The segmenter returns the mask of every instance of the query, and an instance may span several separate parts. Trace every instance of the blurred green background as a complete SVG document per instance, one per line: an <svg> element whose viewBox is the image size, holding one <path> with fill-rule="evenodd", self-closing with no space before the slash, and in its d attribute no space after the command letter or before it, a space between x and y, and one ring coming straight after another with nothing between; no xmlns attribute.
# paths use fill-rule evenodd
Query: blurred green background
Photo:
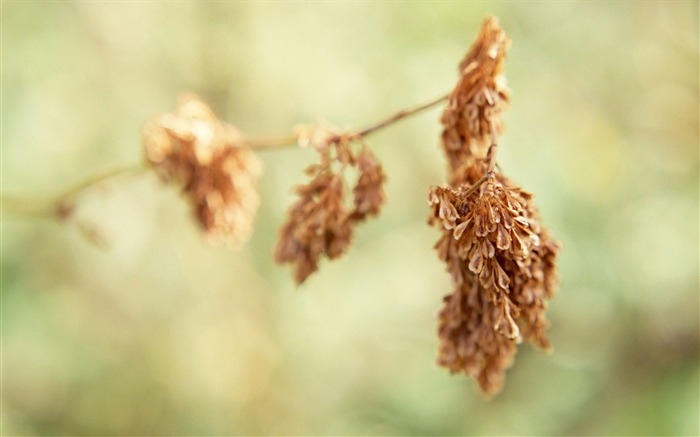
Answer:
<svg viewBox="0 0 700 437"><path fill-rule="evenodd" d="M544 222L565 245L560 258L561 291L550 307L552 356L522 346L501 395L487 402L467 377L451 376L436 364L436 315L450 282L432 247L439 233L426 225L428 187L445 181L445 162L439 149L440 109L435 108L370 137L388 175L388 204L379 218L359 227L352 250L337 262L327 263L303 287L294 287L290 269L272 264L271 251L292 196L291 187L305 180L301 170L316 158L312 152L293 148L260 152L266 172L259 186L262 200L253 238L242 251L207 247L179 195L146 173L113 180L82 196L77 218L98 227L110 244L106 251L89 243L74 227L6 212L2 218L2 435L396 434L401 435L699 435L698 2L687 2L15 2L2 2L2 191L9 195L52 195L99 172L141 161L140 129L147 116L173 110L179 93L191 90L206 99L221 117L252 136L287 134L293 125L321 119L343 128L362 128L396 111L444 94L456 84L457 68L488 12L498 16L513 42L506 66L513 97L499 154L502 170L535 194Z"/></svg>

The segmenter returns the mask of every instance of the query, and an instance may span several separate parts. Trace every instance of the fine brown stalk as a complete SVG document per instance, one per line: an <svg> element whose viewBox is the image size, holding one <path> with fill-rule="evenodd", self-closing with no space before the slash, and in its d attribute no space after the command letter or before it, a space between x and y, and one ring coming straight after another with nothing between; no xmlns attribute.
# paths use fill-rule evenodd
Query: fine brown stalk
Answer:
<svg viewBox="0 0 700 437"><path fill-rule="evenodd" d="M345 134L352 139L358 139L365 138L370 135L401 120L431 108L450 98L448 93L428 102L409 108L401 110L394 114L354 133ZM273 149L281 147L297 145L300 136L296 133L287 135L267 137L253 137L244 139L243 144L253 149Z"/></svg>
<svg viewBox="0 0 700 437"><path fill-rule="evenodd" d="M465 192L464 197L468 197L472 194L483 185L483 183L487 181L488 179L493 178L495 177L495 173L492 171L488 171L478 180Z"/></svg>
<svg viewBox="0 0 700 437"><path fill-rule="evenodd" d="M243 144L244 144L252 149L258 149L262 150L267 149L273 149L281 147L296 145L298 141L298 134L291 134L284 136L256 137L243 139Z"/></svg>
<svg viewBox="0 0 700 437"><path fill-rule="evenodd" d="M72 199L82 192L109 179L115 178L126 174L146 170L141 164L111 169L91 176L76 185L55 196L47 198L35 198L28 196L23 196L0 194L0 200L3 214L10 214L27 216L48 217L65 215L67 210L72 210ZM355 133L346 134L348 138L357 139L364 138L401 120L431 108L448 99L449 93L430 101L402 110ZM299 133L295 133L287 135L277 136L244 137L240 140L240 144L254 150L265 150L297 145L299 141Z"/></svg>
<svg viewBox="0 0 700 437"><path fill-rule="evenodd" d="M63 192L58 198L65 199L74 197L93 186L110 179L122 176L131 173L143 171L147 168L140 164L134 164L126 166L114 168L92 176L85 180L77 184L73 187Z"/></svg>
<svg viewBox="0 0 700 437"><path fill-rule="evenodd" d="M0 207L3 214L7 213L27 217L33 217L39 219L52 219L60 221L63 225L70 224L76 228L84 238L103 250L109 247L108 240L97 225L89 221L76 217L76 210L78 203L78 197L84 193L108 181L146 170L142 165L131 165L111 169L97 174L54 196L46 197L13 196L4 194L0 194Z"/></svg>
<svg viewBox="0 0 700 437"><path fill-rule="evenodd" d="M402 119L430 108L448 99L451 94L446 94L426 103L410 108L402 110L391 116L375 124L360 131L356 135L359 137L365 137L373 133Z"/></svg>
<svg viewBox="0 0 700 437"><path fill-rule="evenodd" d="M497 133L493 129L491 136L492 141L487 152L486 158L487 162L487 169L483 176L478 180L465 192L464 196L468 197L481 187L483 183L490 179L495 178L496 155L497 149Z"/></svg>
<svg viewBox="0 0 700 437"><path fill-rule="evenodd" d="M54 196L38 198L34 198L27 196L0 195L3 213L7 213L20 215L51 218L66 218L72 211L76 197L90 189L109 180L146 170L142 165L127 165L129 166L118 167L93 175L73 186Z"/></svg>
<svg viewBox="0 0 700 437"><path fill-rule="evenodd" d="M496 159L498 144L498 134L496 128L492 126L491 133L491 143L488 150L486 155L487 165L488 172L493 172L495 168L496 163Z"/></svg>

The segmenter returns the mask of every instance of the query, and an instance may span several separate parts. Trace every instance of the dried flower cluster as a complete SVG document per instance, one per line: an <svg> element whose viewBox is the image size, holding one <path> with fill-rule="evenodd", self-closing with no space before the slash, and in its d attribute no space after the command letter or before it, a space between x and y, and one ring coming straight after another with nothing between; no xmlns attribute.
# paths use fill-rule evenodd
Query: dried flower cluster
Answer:
<svg viewBox="0 0 700 437"><path fill-rule="evenodd" d="M510 41L496 19L492 17L486 20L475 42L459 67L461 73L458 83L448 101L448 107L444 112L441 119L443 125L442 144L447 156L451 172L459 172L470 157L483 157L494 136L501 132L502 127L500 119L501 113L507 109L510 93L507 87L504 72L505 55L510 45Z"/></svg>
<svg viewBox="0 0 700 437"><path fill-rule="evenodd" d="M197 220L204 230L210 242L225 242L232 246L239 246L249 238L253 229L253 221L260 201L256 189L256 183L261 173L260 161L249 148L244 146L242 135L233 127L219 120L208 106L195 95L188 94L181 97L176 113L158 115L146 123L143 132L143 143L147 160L163 182L178 186L188 198L194 210Z"/></svg>
<svg viewBox="0 0 700 437"><path fill-rule="evenodd" d="M444 127L442 138L450 169L450 186L432 188L428 199L433 211L429 222L441 228L442 235L435 247L441 260L445 262L454 287L454 292L444 298L444 306L439 315L439 364L453 372L463 372L475 378L482 391L493 395L502 388L506 370L512 363L519 343L524 339L544 349L551 348L545 332L549 324L545 316L548 298L554 295L557 283L555 260L559 246L540 225L538 213L532 202L532 195L494 171L497 136L501 128L499 114L506 107L508 93L503 75L503 63L509 40L494 17L485 21L477 40L460 66L461 78L441 119Z"/></svg>
<svg viewBox="0 0 700 437"><path fill-rule="evenodd" d="M460 77L440 120L443 126L441 141L449 163L448 186L431 188L428 200L433 213L428 221L443 233L435 246L452 279L454 291L445 297L439 317L439 363L454 373L462 372L475 378L483 392L493 395L503 387L506 369L512 364L519 343L524 340L544 349L551 348L546 333L548 322L544 312L557 287L556 258L560 246L541 225L532 197L495 169L495 157L502 128L501 115L508 106L509 94L504 75L504 59L511 42L495 18L488 18L460 66ZM295 281L300 284L319 268L321 257L336 259L348 250L356 224L378 214L386 199L383 187L386 177L380 164L362 137L403 117L436 104L439 100L402 112L356 134L342 133L324 126L305 126L276 143L286 143L294 138L300 146L314 149L320 160L304 170L310 181L294 189L299 198L289 209L287 220L281 228L274 255L276 262L293 265ZM162 114L152 119L144 128L143 139L147 160L163 181L179 186L190 200L198 221L212 240L238 245L248 239L259 200L255 187L261 166L237 129L219 120L208 106L194 95L185 95L175 114Z"/></svg>
<svg viewBox="0 0 700 437"><path fill-rule="evenodd" d="M310 165L304 172L312 179L308 184L298 186L295 190L300 198L289 209L287 222L282 227L275 251L275 261L294 265L296 283L303 283L318 267L320 259L323 255L333 260L343 254L351 243L354 226L367 218L378 214L385 199L383 184L386 178L381 166L374 155L365 144L359 144L359 150L353 150L354 138L347 135L338 135L329 130L317 127L301 129L298 136L300 145L313 147L320 154L320 163ZM357 169L359 176L352 192L352 203L346 199L345 170L352 167Z"/></svg>

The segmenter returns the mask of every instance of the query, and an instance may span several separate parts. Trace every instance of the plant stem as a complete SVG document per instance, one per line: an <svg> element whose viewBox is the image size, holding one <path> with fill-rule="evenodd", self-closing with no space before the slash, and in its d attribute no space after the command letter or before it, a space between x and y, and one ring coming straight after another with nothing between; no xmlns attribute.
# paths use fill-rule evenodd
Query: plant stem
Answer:
<svg viewBox="0 0 700 437"><path fill-rule="evenodd" d="M145 170L144 166L140 164L136 165L132 165L114 168L92 176L83 181L54 198L57 199L70 199L75 197L85 190L90 188L95 185L109 179L124 175L129 173L133 173Z"/></svg>
<svg viewBox="0 0 700 437"><path fill-rule="evenodd" d="M377 122L370 126L355 133L348 135L349 138L357 139L361 139L394 123L402 119L413 115L435 106L449 98L449 93L428 102L398 112L389 117ZM256 149L272 149L296 144L298 139L298 135L293 134L284 136L251 138L245 140L245 144L250 147Z"/></svg>
<svg viewBox="0 0 700 437"><path fill-rule="evenodd" d="M67 218L72 214L74 206L73 200L81 193L106 180L145 169L142 165L131 165L131 166L115 168L88 178L75 186L54 197L46 198L33 198L22 196L11 196L0 193L0 209L4 213L10 213L42 217L57 217L61 219ZM356 133L350 133L347 137L356 140L360 140L400 120L433 107L446 100L450 94L446 94L430 101L398 112ZM298 135L291 134L284 136L249 138L244 140L244 144L254 149L273 149L297 144Z"/></svg>
<svg viewBox="0 0 700 437"><path fill-rule="evenodd" d="M294 134L291 134L286 136L271 137L267 137L249 138L244 140L244 144L254 149L270 149L287 146L293 145L297 143L298 136Z"/></svg>
<svg viewBox="0 0 700 437"><path fill-rule="evenodd" d="M487 158L488 168L487 172L493 172L495 167L496 161L496 156L498 145L498 136L496 130L494 126L492 126L491 131L491 144L487 152Z"/></svg>
<svg viewBox="0 0 700 437"><path fill-rule="evenodd" d="M486 158L487 160L487 170L483 176L471 187L466 191L465 197L467 197L474 193L480 186L490 178L496 177L495 176L496 154L498 146L497 142L498 138L495 128L492 128L491 133L491 143L487 152Z"/></svg>
<svg viewBox="0 0 700 437"><path fill-rule="evenodd" d="M16 196L4 194L0 194L0 203L3 214L8 213L28 216L43 217L55 217L60 219L67 218L72 212L73 207L72 202L78 195L104 181L130 173L144 170L144 166L139 165L128 166L115 168L92 176L74 186L55 196L44 198L39 198L24 196Z"/></svg>
<svg viewBox="0 0 700 437"><path fill-rule="evenodd" d="M469 188L465 194L465 197L469 197L472 194L485 182L490 178L495 176L495 173L492 171L487 171L476 183Z"/></svg>
<svg viewBox="0 0 700 437"><path fill-rule="evenodd" d="M48 217L54 215L55 209L50 199L8 195L4 194L0 194L0 203L3 214L8 213L18 215L38 217Z"/></svg>
<svg viewBox="0 0 700 437"><path fill-rule="evenodd" d="M446 94L438 98L426 103L408 109L402 110L395 114L371 126L360 131L357 135L359 137L365 137L373 133L402 119L430 108L448 99L450 94Z"/></svg>

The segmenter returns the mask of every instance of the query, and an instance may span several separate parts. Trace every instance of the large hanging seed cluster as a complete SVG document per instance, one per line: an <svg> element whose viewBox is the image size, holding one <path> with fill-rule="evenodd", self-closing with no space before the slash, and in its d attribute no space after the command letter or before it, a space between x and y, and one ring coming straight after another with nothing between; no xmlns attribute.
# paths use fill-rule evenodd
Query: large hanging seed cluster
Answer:
<svg viewBox="0 0 700 437"><path fill-rule="evenodd" d="M511 365L519 343L524 339L544 349L551 347L545 334L548 324L545 314L548 299L555 293L557 281L555 259L559 246L540 225L537 211L532 202L532 196L492 169L497 137L501 130L500 113L505 107L509 95L503 74L503 61L510 42L494 17L485 21L475 43L460 66L461 76L442 117L443 129L442 141L449 163L449 186L432 188L428 199L433 211L429 221L441 229L442 235L436 245L439 258L445 262L454 288L453 292L444 298L444 306L439 315L439 364L454 372L462 372L474 377L485 394L494 394L502 388L506 369ZM477 190L472 189L479 182L483 183Z"/></svg>

